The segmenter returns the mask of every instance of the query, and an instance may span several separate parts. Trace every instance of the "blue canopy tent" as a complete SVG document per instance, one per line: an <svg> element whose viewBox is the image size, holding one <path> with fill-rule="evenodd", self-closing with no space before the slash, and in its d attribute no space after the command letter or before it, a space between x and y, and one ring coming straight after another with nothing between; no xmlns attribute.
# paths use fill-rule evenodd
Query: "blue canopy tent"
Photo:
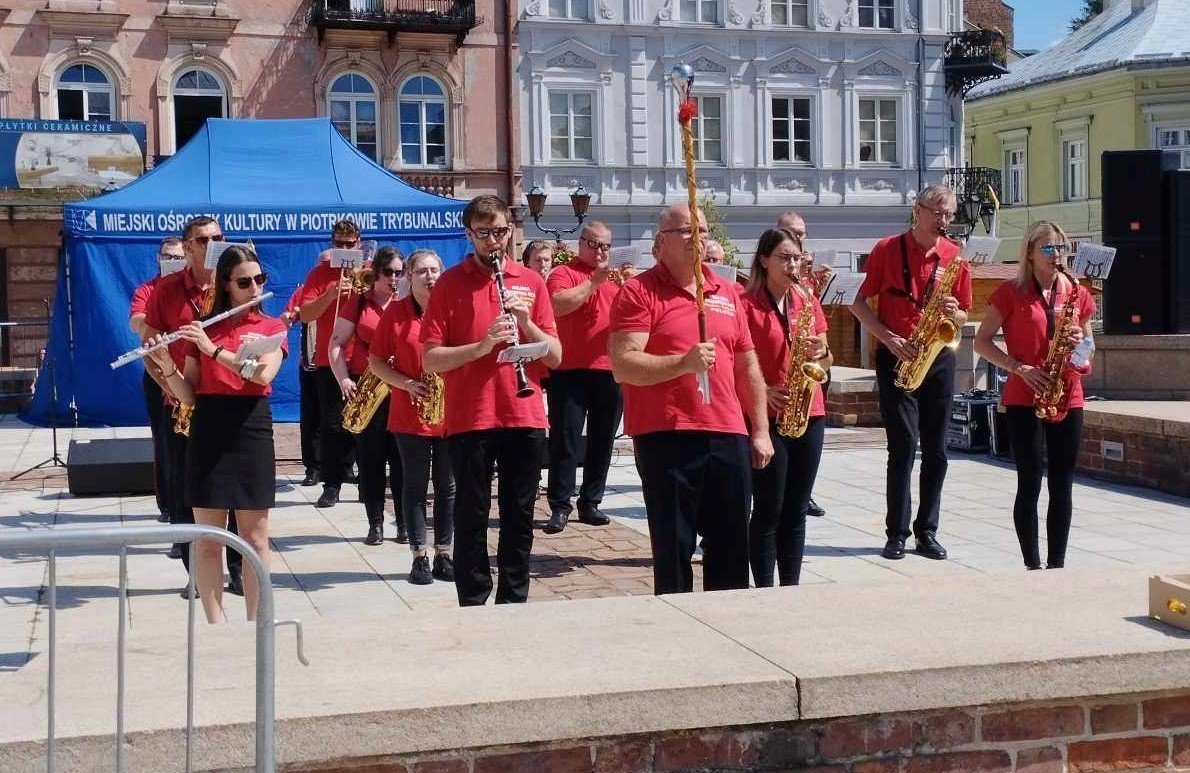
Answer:
<svg viewBox="0 0 1190 773"><path fill-rule="evenodd" d="M108 363L139 343L127 324L132 290L157 273L156 252L162 238L180 234L183 224L196 214L216 217L229 241L253 240L275 296L265 304L266 312L277 316L329 242L332 224L345 217L357 223L364 237L395 246L404 253L421 246L436 249L447 267L461 260L468 250L460 216L466 202L433 195L411 187L359 152L325 119L267 120L211 119L177 155L119 191L64 206L64 240L46 360L34 399L22 419L44 426L55 412L57 422L115 426L142 425L148 421L141 395L142 366L134 364L112 371ZM297 421L299 410L297 356L289 357L274 384L273 409L277 421ZM290 351L297 354L299 337L297 327L291 330ZM56 383L56 400L51 396L50 381ZM53 364L54 379L44 372Z"/></svg>

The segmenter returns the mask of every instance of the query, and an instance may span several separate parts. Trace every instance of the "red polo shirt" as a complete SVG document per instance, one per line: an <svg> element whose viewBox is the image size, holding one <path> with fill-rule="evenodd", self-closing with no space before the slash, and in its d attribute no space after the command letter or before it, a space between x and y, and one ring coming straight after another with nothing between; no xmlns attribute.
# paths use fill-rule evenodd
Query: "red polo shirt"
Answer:
<svg viewBox="0 0 1190 773"><path fill-rule="evenodd" d="M716 363L709 372L712 402L709 406L702 403L697 390L697 376L690 374L649 386L623 385L625 430L629 435L637 436L653 432L680 430L746 434L743 412L736 391L734 369L736 355L754 349L737 286L723 281L704 266L704 289L707 337L716 339ZM611 312L611 332L644 332L650 335L643 351L657 355L683 354L698 343L697 309L694 296L678 285L664 265L660 264L634 277L620 289Z"/></svg>
<svg viewBox="0 0 1190 773"><path fill-rule="evenodd" d="M199 367L199 379L194 391L200 395L266 396L272 393L271 383L264 385L241 378L238 373L217 362L213 358L202 355L193 343L184 342L184 356L195 357ZM286 327L280 319L263 315L254 308L235 318L225 319L204 329L212 343L234 353L251 334L266 336L286 332ZM282 352L288 354L287 340L282 342Z"/></svg>
<svg viewBox="0 0 1190 773"><path fill-rule="evenodd" d="M750 335L756 347L757 357L767 386L784 386L787 379L790 350L781 318L775 309L766 291L762 288L755 292L745 292L741 298L748 323ZM804 306L803 296L799 293L790 292L787 312L791 334L796 335L799 316ZM814 297L812 330L815 335L828 332L828 325L819 301ZM821 385L815 385L810 413L811 417L826 415ZM774 419L778 413L769 407L769 416Z"/></svg>
<svg viewBox="0 0 1190 773"><path fill-rule="evenodd" d="M132 295L129 314L130 318L139 314L146 314L151 296L154 290L163 277L157 276L138 286Z"/></svg>
<svg viewBox="0 0 1190 773"><path fill-rule="evenodd" d="M497 354L507 346L500 344L491 353L443 375L446 382L446 435L495 428L521 428L544 429L548 427L543 400L540 393L540 381L545 369L539 362L527 364L526 371L535 393L527 398L516 398L516 377L512 364L497 364ZM455 346L471 344L483 338L495 318L502 313L502 304L490 272L478 266L470 253L462 262L443 273L436 284L422 322L420 341L424 344ZM525 297L531 305L530 317L547 335L556 336L555 320L544 279L536 272L506 257L504 261L505 290Z"/></svg>
<svg viewBox="0 0 1190 773"><path fill-rule="evenodd" d="M935 247L927 250L920 245L910 232L885 238L876 244L866 263L866 277L859 290L861 298L878 297L877 318L894 334L906 338L911 334L921 317L921 309L907 296L903 268L902 243L906 247L911 288L907 291L924 306L929 298L924 296L932 271L940 278L943 270L959 256L959 248L950 240L940 239ZM962 310L968 310L973 302L969 266L960 267L952 292Z"/></svg>
<svg viewBox="0 0 1190 773"><path fill-rule="evenodd" d="M171 333L200 317L205 294L203 289L194 278L190 269L188 268L160 278L149 299L145 319L146 324L162 333ZM176 365L184 369L185 361L182 339L170 345L170 353Z"/></svg>
<svg viewBox="0 0 1190 773"><path fill-rule="evenodd" d="M367 370L370 345L374 338L378 324L385 309L377 304L372 292L368 291L364 296L352 296L342 302L339 317L355 325L353 334L347 345L350 350L350 359L346 359L348 370L353 377L361 376ZM390 301L390 306L395 301Z"/></svg>
<svg viewBox="0 0 1190 773"><path fill-rule="evenodd" d="M1047 331L1046 304L1031 284L1022 290L1013 279L1002 283L989 298L989 305L994 306L1003 316L1002 327L1006 349L1012 357L1024 364L1040 368L1048 354L1050 341ZM1002 403L1006 406L1033 406L1035 394L1021 376L1014 374L1010 375L1003 392ZM1069 407L1076 408L1085 406L1081 374L1068 367L1065 376L1066 387L1070 395ZM1079 293L1078 308L1079 325L1085 324L1095 311L1095 301L1087 290L1075 284L1075 291ZM1058 291L1054 306L1055 319L1060 317L1061 308L1067 297L1067 292Z"/></svg>
<svg viewBox="0 0 1190 773"><path fill-rule="evenodd" d="M610 310L620 287L609 279L600 284L581 306L570 313L556 318L559 337L562 347L562 360L556 370L586 369L612 370L607 346L610 329ZM596 269L576 259L569 263L552 268L546 282L550 295L575 287L589 280Z"/></svg>
<svg viewBox="0 0 1190 773"><path fill-rule="evenodd" d="M412 295L399 300L394 299L385 310L379 321L370 347L371 353L381 359L390 360L394 369L408 377L420 378L424 372L422 362L423 346L420 342L422 320ZM392 388L387 428L391 432L410 434L425 437L443 437L445 433L445 424L433 425L424 424L418 417L410 394L403 390Z"/></svg>
<svg viewBox="0 0 1190 773"><path fill-rule="evenodd" d="M329 267L329 256L317 263L311 270L304 281L299 303L304 305L313 301L325 293L328 289L337 285L340 279L341 269ZM313 325L315 336L314 349L315 353L314 366L319 367L329 367L329 345L336 317L336 302L332 300L326 310L315 320L308 324ZM351 363L351 341L345 345L343 355L346 362ZM339 305L340 310L351 296L345 294L340 298Z"/></svg>

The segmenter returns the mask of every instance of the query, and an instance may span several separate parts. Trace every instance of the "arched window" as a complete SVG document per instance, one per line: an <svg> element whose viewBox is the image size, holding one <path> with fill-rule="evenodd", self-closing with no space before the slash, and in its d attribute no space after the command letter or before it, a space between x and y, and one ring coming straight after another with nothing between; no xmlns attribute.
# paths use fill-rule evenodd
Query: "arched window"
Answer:
<svg viewBox="0 0 1190 773"><path fill-rule="evenodd" d="M76 64L68 67L59 75L57 87L58 117L63 120L111 120L113 116L114 90L108 76L96 67L86 64Z"/></svg>
<svg viewBox="0 0 1190 773"><path fill-rule="evenodd" d="M190 69L183 72L175 79L173 89L174 121L176 148L180 149L199 131L208 117L221 118L227 115L225 90L219 79L209 72L199 69Z"/></svg>
<svg viewBox="0 0 1190 773"><path fill-rule="evenodd" d="M415 76L404 83L398 94L398 108L402 166L444 167L448 165L447 144L447 105L444 90L438 82L426 76Z"/></svg>
<svg viewBox="0 0 1190 773"><path fill-rule="evenodd" d="M347 73L338 77L331 86L329 96L329 111L332 122L344 137L363 153L378 161L377 126L377 106L375 90L367 79L356 73Z"/></svg>

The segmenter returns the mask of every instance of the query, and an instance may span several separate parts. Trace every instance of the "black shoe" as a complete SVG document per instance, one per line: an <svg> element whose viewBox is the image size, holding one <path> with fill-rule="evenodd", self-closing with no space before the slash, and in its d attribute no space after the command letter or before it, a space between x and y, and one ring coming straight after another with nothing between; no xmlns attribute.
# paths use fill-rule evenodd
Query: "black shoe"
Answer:
<svg viewBox="0 0 1190 773"><path fill-rule="evenodd" d="M822 517L826 515L826 511L816 503L812 497L808 503L806 510L806 515L813 517Z"/></svg>
<svg viewBox="0 0 1190 773"><path fill-rule="evenodd" d="M455 582L455 577L452 557L448 554L439 552L435 556L433 563L432 576L439 580L447 582Z"/></svg>
<svg viewBox="0 0 1190 773"><path fill-rule="evenodd" d="M159 523L169 523L169 514L165 512L159 512L156 519Z"/></svg>
<svg viewBox="0 0 1190 773"><path fill-rule="evenodd" d="M305 476L300 483L301 486L310 486L317 485L321 480L319 472L315 469L311 468L306 468Z"/></svg>
<svg viewBox="0 0 1190 773"><path fill-rule="evenodd" d="M363 542L367 545L378 545L383 543L383 526L380 524L373 524L369 526L368 532Z"/></svg>
<svg viewBox="0 0 1190 773"><path fill-rule="evenodd" d="M332 507L339 502L339 498L340 488L335 486L325 485L321 495L317 501L315 506L319 508L327 508Z"/></svg>
<svg viewBox="0 0 1190 773"><path fill-rule="evenodd" d="M917 539L915 551L918 554L931 559L938 560L945 560L948 554L945 548L937 541L933 535L926 535Z"/></svg>
<svg viewBox="0 0 1190 773"><path fill-rule="evenodd" d="M193 599L197 599L198 597L197 589L195 588L192 593L189 586L184 586L181 590L179 594L182 599L188 600Z"/></svg>
<svg viewBox="0 0 1190 773"><path fill-rule="evenodd" d="M593 526L607 526L610 522L610 518L597 507L589 509L579 509L579 515L578 519L580 523Z"/></svg>
<svg viewBox="0 0 1190 773"><path fill-rule="evenodd" d="M401 544L408 544L409 540L407 530L403 522L398 522L397 531L395 538L395 542Z"/></svg>
<svg viewBox="0 0 1190 773"><path fill-rule="evenodd" d="M569 519L569 514L559 510L552 513L547 523L543 529L544 533L549 534L557 534L562 532L565 528Z"/></svg>
<svg viewBox="0 0 1190 773"><path fill-rule="evenodd" d="M169 550L168 557L172 559L182 559L188 547L188 545L184 543L174 543Z"/></svg>
<svg viewBox="0 0 1190 773"><path fill-rule="evenodd" d="M244 589L242 576L239 574L229 575L229 581L225 589L225 592L238 596L244 596Z"/></svg>
<svg viewBox="0 0 1190 773"><path fill-rule="evenodd" d="M429 560L427 556L415 556L409 576L409 583L417 585L425 585L432 584L433 578Z"/></svg>
<svg viewBox="0 0 1190 773"><path fill-rule="evenodd" d="M882 557L891 560L899 560L904 558L905 554L905 540L898 538L891 538L887 540L886 544L881 552Z"/></svg>

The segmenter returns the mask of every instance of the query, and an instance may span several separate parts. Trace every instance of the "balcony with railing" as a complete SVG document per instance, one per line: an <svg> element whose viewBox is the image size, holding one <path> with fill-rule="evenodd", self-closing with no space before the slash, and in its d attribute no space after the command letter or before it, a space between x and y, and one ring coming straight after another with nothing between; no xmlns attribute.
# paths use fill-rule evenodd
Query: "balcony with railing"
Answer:
<svg viewBox="0 0 1190 773"><path fill-rule="evenodd" d="M944 62L947 90L953 94L965 95L970 89L979 84L1008 74L1007 61L1007 47L1004 35L997 29L974 29L953 34L946 45Z"/></svg>
<svg viewBox="0 0 1190 773"><path fill-rule="evenodd" d="M1002 200L1001 175L1000 170L982 167L964 167L960 168L948 168L944 183L953 190L960 203L965 200L973 198L984 200L989 200L988 191L989 187L994 190L997 198Z"/></svg>
<svg viewBox="0 0 1190 773"><path fill-rule="evenodd" d="M482 20L477 17L475 0L313 0L311 22L317 29L321 41L328 30L361 31L375 31L387 33L391 43L396 34L404 32L454 34L459 41Z"/></svg>

